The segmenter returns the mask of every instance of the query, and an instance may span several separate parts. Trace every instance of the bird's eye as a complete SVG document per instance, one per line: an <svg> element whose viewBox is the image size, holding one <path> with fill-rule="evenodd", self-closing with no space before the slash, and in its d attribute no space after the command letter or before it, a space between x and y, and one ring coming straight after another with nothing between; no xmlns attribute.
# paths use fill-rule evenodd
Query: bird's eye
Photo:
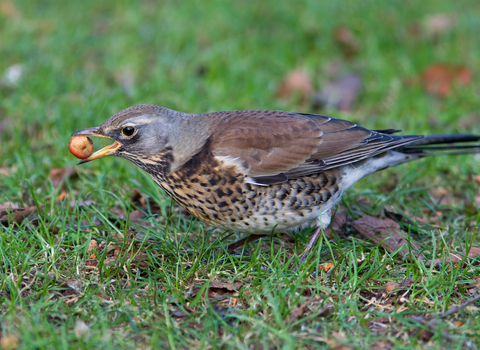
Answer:
<svg viewBox="0 0 480 350"><path fill-rule="evenodd" d="M133 135L135 131L135 128L131 126L127 126L122 129L122 134L127 137L129 137Z"/></svg>

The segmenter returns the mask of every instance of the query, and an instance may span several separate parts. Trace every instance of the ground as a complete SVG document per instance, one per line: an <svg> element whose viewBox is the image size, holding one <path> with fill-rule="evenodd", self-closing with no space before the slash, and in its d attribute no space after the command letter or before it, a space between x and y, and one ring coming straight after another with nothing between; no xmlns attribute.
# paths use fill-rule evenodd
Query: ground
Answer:
<svg viewBox="0 0 480 350"><path fill-rule="evenodd" d="M175 1L63 2L0 0L0 217L0 347L7 349L74 349L221 348L449 349L480 346L479 305L476 301L459 310L452 308L477 296L479 270L475 254L464 254L480 245L477 233L480 199L480 158L476 155L435 157L389 169L359 182L345 194L336 215L348 221L321 239L308 263L294 270L311 230L281 235L249 244L235 255L226 254L221 248L241 237L234 233L215 230L189 217L135 166L122 159L104 159L80 166L67 149L70 135L77 130L98 125L118 110L136 104L151 103L190 113L244 109L274 109L331 115L353 121L371 129L395 128L411 134L479 133L480 7L476 1L345 1L179 2ZM400 225L412 248L415 241L422 249L422 259L365 238L352 222L369 216L384 220L386 209L411 221ZM340 103L324 97L337 88L351 99ZM352 80L338 88L338 80L348 74ZM397 290L385 291L388 282L398 282ZM454 264L448 259L454 253L462 260ZM429 264L430 259L443 259L442 264Z"/></svg>

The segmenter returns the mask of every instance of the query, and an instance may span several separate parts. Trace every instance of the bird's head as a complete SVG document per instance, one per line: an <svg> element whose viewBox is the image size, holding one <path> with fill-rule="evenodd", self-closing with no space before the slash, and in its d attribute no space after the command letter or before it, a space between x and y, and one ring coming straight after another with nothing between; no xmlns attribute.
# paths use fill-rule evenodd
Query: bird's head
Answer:
<svg viewBox="0 0 480 350"><path fill-rule="evenodd" d="M188 135L188 131L193 129L184 126L199 118L192 118L193 115L175 111L155 105L137 105L118 112L103 123L98 127L89 128L77 131L71 136L83 135L113 139L114 143L95 152L89 157L79 162L81 164L107 156L118 156L128 159L142 168L148 168L159 166L175 168L184 164L185 160L192 156L203 144L200 138L193 135ZM203 133L199 132L197 136Z"/></svg>

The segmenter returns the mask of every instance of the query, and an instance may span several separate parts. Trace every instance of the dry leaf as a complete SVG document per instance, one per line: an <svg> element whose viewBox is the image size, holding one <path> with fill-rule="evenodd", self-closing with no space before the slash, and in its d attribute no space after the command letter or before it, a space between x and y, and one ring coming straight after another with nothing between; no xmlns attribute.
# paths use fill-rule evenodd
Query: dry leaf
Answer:
<svg viewBox="0 0 480 350"><path fill-rule="evenodd" d="M364 236L381 245L385 249L390 252L395 251L402 247L398 254L404 259L410 259L410 255L407 238L408 234L404 232L396 222L390 219L380 219L369 216L365 216L352 222L352 226ZM421 247L410 238L411 247L411 251L413 255L420 259L424 259L423 254L420 253Z"/></svg>
<svg viewBox="0 0 480 350"><path fill-rule="evenodd" d="M472 79L472 74L469 69L462 65L457 66L443 63L437 63L426 68L421 75L421 81L424 88L428 93L441 97L447 97L451 92L454 85L461 85L465 86L471 83Z"/></svg>
<svg viewBox="0 0 480 350"><path fill-rule="evenodd" d="M95 239L91 239L93 240L90 240L89 245L87 249L87 254L92 253L94 249L95 250L97 249L98 245L97 241Z"/></svg>
<svg viewBox="0 0 480 350"><path fill-rule="evenodd" d="M345 58L349 59L353 57L358 53L360 46L358 42L355 38L351 30L346 27L338 27L335 31L334 38L336 42L343 54Z"/></svg>
<svg viewBox="0 0 480 350"><path fill-rule="evenodd" d="M146 219L146 215L142 212L138 210L135 210L129 214L129 221L132 222L141 222L145 217Z"/></svg>
<svg viewBox="0 0 480 350"><path fill-rule="evenodd" d="M5 202L2 204L0 204L0 213L4 212L5 211L11 209L9 210L17 209L19 208L17 204L10 202ZM1 216L5 214L5 213L1 214L0 215Z"/></svg>
<svg viewBox="0 0 480 350"><path fill-rule="evenodd" d="M449 256L444 259L446 263L458 264L464 257L464 255L462 254L457 254L453 253ZM469 252L467 256L471 258L475 258L480 256L480 247L471 247ZM429 267L433 265L434 266L440 266L443 262L444 258L438 258L431 261L427 262L426 261L426 266Z"/></svg>
<svg viewBox="0 0 480 350"><path fill-rule="evenodd" d="M396 282L387 282L385 286L385 290L388 294L389 293L396 289L400 287L400 286L401 285Z"/></svg>
<svg viewBox="0 0 480 350"><path fill-rule="evenodd" d="M287 74L280 85L278 89L277 96L283 99L290 99L296 96L300 96L302 104L309 99L313 92L313 86L311 81L309 77L303 70L297 69Z"/></svg>
<svg viewBox="0 0 480 350"><path fill-rule="evenodd" d="M69 167L61 168L54 168L50 169L49 176L52 182L54 187L58 187L62 181L63 180L67 177L70 177L76 174L76 169L71 166L67 166Z"/></svg>
<svg viewBox="0 0 480 350"><path fill-rule="evenodd" d="M19 344L19 339L16 335L11 334L7 335L1 336L0 341L0 349L9 350L13 350L17 348Z"/></svg>
<svg viewBox="0 0 480 350"><path fill-rule="evenodd" d="M333 263L322 263L324 264L320 264L318 268L320 270L325 270L323 271L327 272L335 266Z"/></svg>
<svg viewBox="0 0 480 350"><path fill-rule="evenodd" d="M360 93L363 85L361 77L355 73L351 73L341 77L338 79L330 82L323 86L322 90L314 96L313 107L318 108L324 107L337 109L343 111L351 111L355 101Z"/></svg>
<svg viewBox="0 0 480 350"><path fill-rule="evenodd" d="M226 294L234 296L239 294L237 293L244 284L239 281L231 283L226 283L215 279L209 282L202 282L205 283L209 283L208 289L206 291L208 298L213 299L221 297ZM196 285L199 281L194 281L194 282L187 293L187 298L193 298L199 293L203 286Z"/></svg>
<svg viewBox="0 0 480 350"><path fill-rule="evenodd" d="M385 208L384 211L386 217L398 223L404 223L410 225L414 225L411 221L402 215L397 213L393 212L390 211Z"/></svg>
<svg viewBox="0 0 480 350"><path fill-rule="evenodd" d="M61 201L68 198L69 196L69 194L67 192L63 191L56 197L56 200Z"/></svg>
<svg viewBox="0 0 480 350"><path fill-rule="evenodd" d="M302 317L304 313L306 305L306 303L304 303L298 307L292 309L288 317L289 324L296 321Z"/></svg>
<svg viewBox="0 0 480 350"><path fill-rule="evenodd" d="M21 208L9 210L7 209L0 212L0 223L5 226L14 223L20 224L33 213L44 207L44 204L39 207L34 206L27 208Z"/></svg>

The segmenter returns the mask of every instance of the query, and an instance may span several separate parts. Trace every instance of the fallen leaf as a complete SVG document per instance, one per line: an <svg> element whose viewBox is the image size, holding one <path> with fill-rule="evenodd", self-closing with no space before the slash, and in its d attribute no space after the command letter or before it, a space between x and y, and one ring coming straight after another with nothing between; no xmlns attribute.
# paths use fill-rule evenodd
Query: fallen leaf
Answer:
<svg viewBox="0 0 480 350"><path fill-rule="evenodd" d="M327 272L335 266L333 263L324 263L319 265L319 270L325 270L323 271Z"/></svg>
<svg viewBox="0 0 480 350"><path fill-rule="evenodd" d="M352 226L361 233L361 234L370 239L377 244L381 244L383 248L390 252L393 252L399 250L400 257L404 259L410 259L410 253L407 240L404 236L409 236L400 227L398 223L390 219L380 219L369 216L365 216L352 222ZM421 247L414 241L410 237L411 249L412 254L423 261L424 257L421 253Z"/></svg>
<svg viewBox="0 0 480 350"><path fill-rule="evenodd" d="M16 335L10 334L6 335L4 335L0 337L0 349L9 350L13 350L17 348L19 344L19 339Z"/></svg>
<svg viewBox="0 0 480 350"><path fill-rule="evenodd" d="M462 321L458 320L457 320L453 322L454 327L458 328L459 327L463 326L464 324Z"/></svg>
<svg viewBox="0 0 480 350"><path fill-rule="evenodd" d="M400 284L396 282L387 282L385 286L385 290L388 294L389 293L396 289L400 287Z"/></svg>
<svg viewBox="0 0 480 350"><path fill-rule="evenodd" d="M70 201L69 204L70 208L74 208L78 206L78 207L91 206L93 204L93 200L88 200L84 201Z"/></svg>
<svg viewBox="0 0 480 350"><path fill-rule="evenodd" d="M415 225L411 221L402 215L388 210L385 207L384 212L386 217L398 223L404 223L410 225Z"/></svg>
<svg viewBox="0 0 480 350"><path fill-rule="evenodd" d="M278 89L277 96L283 99L291 99L292 97L299 96L300 98L300 102L303 103L309 99L313 92L313 86L311 81L309 77L303 70L297 69L287 74L284 78Z"/></svg>
<svg viewBox="0 0 480 350"><path fill-rule="evenodd" d="M132 222L140 222L146 217L145 213L142 212L138 210L134 210L136 211L132 211L129 215L129 221Z"/></svg>
<svg viewBox="0 0 480 350"><path fill-rule="evenodd" d="M207 290L205 292L209 299L214 299L222 297L226 294L233 296L238 295L238 292L244 284L239 281L231 283L227 283L216 279L215 280L204 282L201 286L197 283L202 281L195 281L190 287L187 293L187 298L193 299L202 289L205 283L209 283Z"/></svg>
<svg viewBox="0 0 480 350"><path fill-rule="evenodd" d="M20 224L33 213L44 207L44 204L39 207L34 206L27 208L19 208L10 210L6 209L0 212L0 223L5 226L15 223Z"/></svg>
<svg viewBox="0 0 480 350"><path fill-rule="evenodd" d="M288 323L291 323L296 321L302 317L304 313L306 305L306 303L304 303L301 305L291 310L290 314L288 316Z"/></svg>
<svg viewBox="0 0 480 350"><path fill-rule="evenodd" d="M172 316L178 318L182 318L188 316L189 314L184 311L185 310L175 310L171 312Z"/></svg>
<svg viewBox="0 0 480 350"><path fill-rule="evenodd" d="M470 84L472 80L472 74L468 68L462 65L453 65L442 63L436 63L426 68L421 75L421 81L424 88L428 93L441 97L447 97L451 92L452 88L456 85L461 85L465 86Z"/></svg>
<svg viewBox="0 0 480 350"><path fill-rule="evenodd" d="M97 249L98 245L97 241L95 239L91 239L89 243L89 245L87 249L87 254L91 253L95 250Z"/></svg>
<svg viewBox="0 0 480 350"><path fill-rule="evenodd" d="M348 59L356 56L359 51L360 47L358 42L349 28L341 26L343 27L338 27L335 31L334 35L334 39L344 56L344 57Z"/></svg>
<svg viewBox="0 0 480 350"><path fill-rule="evenodd" d="M457 264L464 258L464 254L459 254L451 253L450 256L445 257L445 261L448 265L448 263ZM472 246L469 251L467 256L471 258L476 258L480 256L480 247L474 247ZM429 267L433 265L434 266L440 266L443 262L444 258L438 258L431 261L427 262L426 261L426 266Z"/></svg>
<svg viewBox="0 0 480 350"><path fill-rule="evenodd" d="M2 204L0 204L0 213L8 209L17 209L20 207L16 204L11 202L5 202ZM4 215L5 213L1 214Z"/></svg>
<svg viewBox="0 0 480 350"><path fill-rule="evenodd" d="M63 191L56 197L56 200L61 201L68 198L69 196L69 194L67 192Z"/></svg>
<svg viewBox="0 0 480 350"><path fill-rule="evenodd" d="M315 95L313 101L313 108L319 108L324 107L337 109L343 111L351 111L356 100L362 89L363 84L360 75L354 73L350 73L330 82L323 86L320 92Z"/></svg>
<svg viewBox="0 0 480 350"><path fill-rule="evenodd" d="M429 330L425 329L421 329L420 333L419 334L419 338L425 342L427 342L433 337L434 333Z"/></svg>
<svg viewBox="0 0 480 350"><path fill-rule="evenodd" d="M456 22L455 16L451 14L438 13L436 14L430 15L425 18L423 22L426 31L429 35L433 36L437 36L442 33L450 31L454 26Z"/></svg>
<svg viewBox="0 0 480 350"><path fill-rule="evenodd" d="M58 187L62 182L65 178L70 177L76 174L77 172L75 168L71 166L68 166L64 168L54 168L50 169L49 176L52 182L54 187Z"/></svg>

